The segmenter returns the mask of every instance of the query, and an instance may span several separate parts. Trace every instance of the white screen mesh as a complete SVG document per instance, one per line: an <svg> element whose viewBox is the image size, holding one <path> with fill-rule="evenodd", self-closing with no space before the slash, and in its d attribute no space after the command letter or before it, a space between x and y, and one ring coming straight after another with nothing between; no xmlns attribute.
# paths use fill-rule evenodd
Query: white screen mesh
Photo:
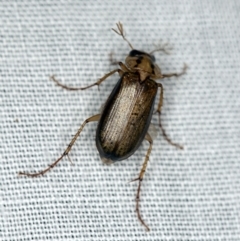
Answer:
<svg viewBox="0 0 240 241"><path fill-rule="evenodd" d="M125 1L0 1L0 104L1 110L0 181L1 191L0 240L112 240L116 241L137 240L239 240L240 234L240 84L240 2L232 0L224 1ZM158 53L154 56L164 73L180 71L185 61L189 67L187 74L177 79L173 78L162 81L165 90L162 123L168 134L174 141L184 144L185 149L180 151L169 145L160 134L155 138L153 149L141 191L141 213L151 230L148 234L136 218L134 199L138 183L127 183L138 175L148 146L145 142L133 156L127 160L111 166L102 165L95 146L95 136L96 123L88 124L70 154L74 167L66 158L56 167L44 176L33 179L16 176L19 171L35 171L43 169L61 154L82 122L88 117L97 113L118 80L117 74L104 82L98 91L96 87L82 92L67 92L56 86L47 78L54 73L63 83L74 86L85 86L95 81L115 67L109 64L108 54L114 51L116 59L123 61L129 51L127 44L110 30L119 20L124 24L127 36L135 48L150 52L153 48L153 43L162 39L175 46L170 56ZM154 115L153 124L159 120Z"/></svg>

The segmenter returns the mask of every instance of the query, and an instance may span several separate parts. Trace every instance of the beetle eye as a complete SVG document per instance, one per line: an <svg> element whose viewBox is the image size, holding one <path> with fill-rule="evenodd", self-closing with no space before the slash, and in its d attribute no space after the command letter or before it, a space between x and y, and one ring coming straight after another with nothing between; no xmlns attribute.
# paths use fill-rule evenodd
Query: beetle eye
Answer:
<svg viewBox="0 0 240 241"><path fill-rule="evenodd" d="M130 57L133 57L146 56L150 57L153 62L155 62L155 56L154 55L150 55L147 53L137 50L134 49L130 51L129 54Z"/></svg>
<svg viewBox="0 0 240 241"><path fill-rule="evenodd" d="M131 57L134 57L145 54L145 53L142 52L137 50L131 50L129 53L130 58Z"/></svg>
<svg viewBox="0 0 240 241"><path fill-rule="evenodd" d="M154 63L155 61L156 60L154 55L149 55L151 56L151 59Z"/></svg>

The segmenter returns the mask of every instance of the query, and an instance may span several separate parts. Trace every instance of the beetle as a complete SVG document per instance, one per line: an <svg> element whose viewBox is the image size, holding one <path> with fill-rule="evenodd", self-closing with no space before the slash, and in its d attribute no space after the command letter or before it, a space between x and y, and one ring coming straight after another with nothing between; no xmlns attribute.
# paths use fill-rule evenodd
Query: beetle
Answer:
<svg viewBox="0 0 240 241"><path fill-rule="evenodd" d="M158 90L160 87L160 98L156 112L158 113L159 119L159 126L162 131L164 138L172 145L180 149L184 148L180 145L173 142L167 135L161 124L160 116L163 103L163 87L161 83L157 83L156 80L174 76L178 77L185 73L187 68L185 63L183 69L180 73L162 74L160 68L155 62L154 52L158 51L162 51L166 52L166 48L160 47L149 53L134 49L130 42L126 39L123 26L119 21L116 29L111 29L117 34L121 36L128 44L131 50L125 60L125 64L118 61L119 68L113 70L101 78L96 82L86 87L77 88L64 85L53 76L49 78L59 86L70 91L84 90L96 85L98 86L110 76L117 72L120 78L108 98L101 113L86 119L82 124L61 156L45 169L36 173L31 173L21 172L18 174L32 177L36 177L44 174L55 166L66 156L69 158L69 152L85 126L88 122L98 121L98 126L96 132L96 145L102 160L105 164L109 164L126 159L132 155L137 150L144 139L149 142L149 147L147 151L143 165L137 178L131 181L138 181L138 187L136 197L136 210L138 218L147 231L150 230L140 214L139 205L141 185L152 148L153 142L152 138L148 131L154 109L154 105Z"/></svg>

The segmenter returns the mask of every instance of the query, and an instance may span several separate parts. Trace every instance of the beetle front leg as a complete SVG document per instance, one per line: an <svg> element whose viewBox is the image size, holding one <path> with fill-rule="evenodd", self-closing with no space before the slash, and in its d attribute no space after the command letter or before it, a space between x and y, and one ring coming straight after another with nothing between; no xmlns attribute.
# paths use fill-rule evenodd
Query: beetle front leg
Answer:
<svg viewBox="0 0 240 241"><path fill-rule="evenodd" d="M136 209L137 215L139 220L146 229L148 231L150 231L149 227L147 225L144 221L140 213L139 207L140 195L141 185L144 175L145 172L147 167L147 162L148 164L150 154L152 149L153 141L148 132L145 137L145 138L149 143L150 145L148 149L147 153L145 157L144 164L143 162L142 168L139 175L137 179L132 180L133 183L133 181L137 181L139 182L136 197Z"/></svg>
<svg viewBox="0 0 240 241"><path fill-rule="evenodd" d="M97 114L85 120L81 126L80 127L76 134L75 134L73 138L66 149L60 157L50 165L49 166L49 167L39 172L35 173L33 173L19 172L19 175L23 175L32 177L36 177L40 175L43 175L55 166L64 158L62 157L68 156L69 152L70 152L72 147L79 136L83 129L86 124L93 121L97 121L99 120L101 115L99 114Z"/></svg>
<svg viewBox="0 0 240 241"><path fill-rule="evenodd" d="M160 99L158 105L157 111L156 112L158 113L159 119L159 126L162 132L163 136L168 143L180 149L183 149L183 145L182 147L180 144L172 142L172 141L168 136L162 126L161 121L161 108L163 104L163 85L160 83L158 83L158 87L160 88Z"/></svg>
<svg viewBox="0 0 240 241"><path fill-rule="evenodd" d="M160 78L159 76L160 79L165 78L174 77L172 76L178 77L186 73L187 67L187 66L184 62L184 66L181 72L179 73L173 73L165 74L161 74Z"/></svg>
<svg viewBox="0 0 240 241"><path fill-rule="evenodd" d="M119 60L118 62L114 57L114 52L111 52L109 55L110 66L111 65L118 65L119 64Z"/></svg>

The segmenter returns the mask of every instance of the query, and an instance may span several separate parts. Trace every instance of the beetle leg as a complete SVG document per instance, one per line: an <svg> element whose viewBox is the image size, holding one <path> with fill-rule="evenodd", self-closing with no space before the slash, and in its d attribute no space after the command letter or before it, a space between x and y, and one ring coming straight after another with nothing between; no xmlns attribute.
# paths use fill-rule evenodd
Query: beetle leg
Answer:
<svg viewBox="0 0 240 241"><path fill-rule="evenodd" d="M149 161L149 157L152 149L153 141L148 132L145 137L145 138L149 143L150 145L148 149L147 153L145 157L144 164L143 162L142 168L139 175L137 179L132 180L133 183L133 181L137 181L139 182L136 197L136 209L137 215L139 220L146 229L148 231L150 231L149 227L147 225L144 221L140 213L139 207L140 197L141 184L144 176L144 174L146 170L148 161Z"/></svg>
<svg viewBox="0 0 240 241"><path fill-rule="evenodd" d="M181 72L180 73L176 73L162 74L161 75L159 78L159 79L173 77L173 76L178 77L184 74L185 74L185 73L187 69L187 66L184 62L184 66Z"/></svg>
<svg viewBox="0 0 240 241"><path fill-rule="evenodd" d="M92 87L96 85L98 86L106 79L110 76L114 74L115 73L120 71L120 69L116 69L106 74L96 82L88 86L84 87L70 87L62 84L56 79L54 75L52 76L50 76L50 80L54 81L57 85L65 89L72 91L84 90Z"/></svg>
<svg viewBox="0 0 240 241"><path fill-rule="evenodd" d="M101 115L99 114L97 114L85 120L80 127L77 132L74 136L66 149L60 157L45 169L39 172L35 173L33 173L19 172L19 175L23 175L32 177L36 177L40 175L43 175L55 166L64 158L62 157L68 156L69 152L70 152L72 147L82 131L85 125L90 122L94 121L98 121Z"/></svg>
<svg viewBox="0 0 240 241"><path fill-rule="evenodd" d="M133 49L133 47L130 42L126 39L122 23L120 22L118 23L116 23L118 30L112 28L113 31L119 35L122 36L123 39L127 42L131 49Z"/></svg>
<svg viewBox="0 0 240 241"><path fill-rule="evenodd" d="M161 121L161 108L163 104L163 87L161 83L158 83L158 87L161 89L160 94L160 99L158 105L157 111L156 112L158 113L159 119L159 126L162 132L163 136L168 143L180 149L183 149L183 145L182 147L180 144L172 142L172 141L168 136L162 126Z"/></svg>
<svg viewBox="0 0 240 241"><path fill-rule="evenodd" d="M118 62L114 57L114 52L110 52L109 56L109 60L111 65L118 65L119 64L119 60Z"/></svg>
<svg viewBox="0 0 240 241"><path fill-rule="evenodd" d="M109 60L111 65L119 65L122 71L120 74L120 69L118 72L120 76L121 78L123 74L125 72L131 72L131 71L125 64L121 62L116 60L116 59L113 58L114 53L112 51L109 55Z"/></svg>
<svg viewBox="0 0 240 241"><path fill-rule="evenodd" d="M121 62L118 63L120 67L123 72L132 72L126 65Z"/></svg>

